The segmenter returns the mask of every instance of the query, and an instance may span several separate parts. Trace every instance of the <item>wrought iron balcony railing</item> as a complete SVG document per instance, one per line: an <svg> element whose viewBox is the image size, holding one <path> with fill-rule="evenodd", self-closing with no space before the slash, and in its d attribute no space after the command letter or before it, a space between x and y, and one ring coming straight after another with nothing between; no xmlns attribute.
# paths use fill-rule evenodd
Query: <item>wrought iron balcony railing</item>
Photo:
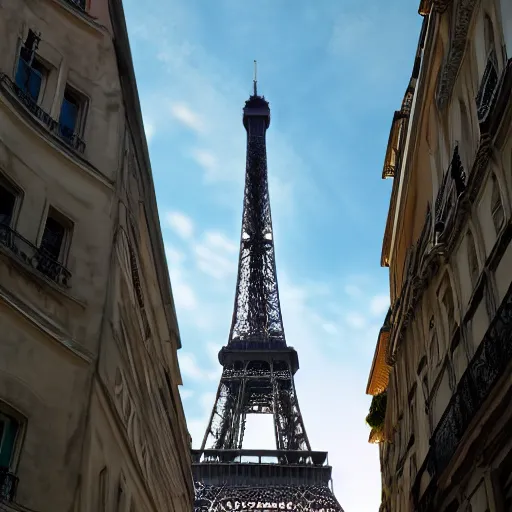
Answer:
<svg viewBox="0 0 512 512"><path fill-rule="evenodd" d="M54 119L36 103L30 95L24 91L5 74L0 74L0 83L2 87L6 88L16 96L18 100L25 108L31 114L43 124L45 125L49 132L56 136L66 144L78 152L83 153L85 150L85 143L76 132L74 132Z"/></svg>
<svg viewBox="0 0 512 512"><path fill-rule="evenodd" d="M11 473L5 468L0 468L0 501L13 501L15 497L18 479L15 475Z"/></svg>
<svg viewBox="0 0 512 512"><path fill-rule="evenodd" d="M436 428L431 439L431 445L427 458L426 468L432 476L432 481L419 503L417 510L421 512L427 512L431 510L432 505L436 491L436 479L444 470L451 460L470 423L474 419L480 408L498 381L502 377L512 358L512 285L507 294L468 367L460 379L458 386Z"/></svg>
<svg viewBox="0 0 512 512"><path fill-rule="evenodd" d="M66 0L67 3L83 11L85 11L86 5L86 0Z"/></svg>
<svg viewBox="0 0 512 512"><path fill-rule="evenodd" d="M486 118L492 106L499 78L498 74L497 59L496 54L493 50L488 57L487 63L476 99L478 120L481 122Z"/></svg>
<svg viewBox="0 0 512 512"><path fill-rule="evenodd" d="M30 266L61 286L70 287L71 274L66 268L48 254L43 249L38 248L9 227L4 224L0 224L0 245L6 248L21 261Z"/></svg>

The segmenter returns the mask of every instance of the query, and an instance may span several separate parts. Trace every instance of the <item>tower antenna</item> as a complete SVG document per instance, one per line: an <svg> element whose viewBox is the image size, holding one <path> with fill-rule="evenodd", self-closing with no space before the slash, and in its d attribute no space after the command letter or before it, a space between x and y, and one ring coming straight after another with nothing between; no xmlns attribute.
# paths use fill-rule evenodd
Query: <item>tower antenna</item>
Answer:
<svg viewBox="0 0 512 512"><path fill-rule="evenodd" d="M257 96L257 62L258 61L254 60L254 75L253 82L254 92L254 96Z"/></svg>

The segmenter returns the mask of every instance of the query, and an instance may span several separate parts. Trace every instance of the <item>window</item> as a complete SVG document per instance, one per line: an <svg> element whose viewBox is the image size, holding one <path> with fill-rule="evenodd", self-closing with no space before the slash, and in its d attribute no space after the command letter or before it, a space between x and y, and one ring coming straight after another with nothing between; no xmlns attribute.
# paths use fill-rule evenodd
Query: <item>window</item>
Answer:
<svg viewBox="0 0 512 512"><path fill-rule="evenodd" d="M446 327L446 344L449 344L450 337L453 333L455 325L459 323L455 317L455 309L453 293L450 282L450 278L447 272L443 278L437 294L440 300L442 307L444 319L444 323Z"/></svg>
<svg viewBox="0 0 512 512"><path fill-rule="evenodd" d="M62 137L69 140L80 133L81 129L83 109L84 102L80 95L70 87L68 85L65 90L59 120L60 132Z"/></svg>
<svg viewBox="0 0 512 512"><path fill-rule="evenodd" d="M5 468L8 470L12 469L16 443L18 435L20 431L20 422L16 419L0 410L0 469Z"/></svg>
<svg viewBox="0 0 512 512"><path fill-rule="evenodd" d="M41 91L47 71L36 56L35 52L38 46L40 38L30 29L27 38L21 50L16 73L15 81L17 86L32 99L35 103L40 99Z"/></svg>
<svg viewBox="0 0 512 512"><path fill-rule="evenodd" d="M7 184L0 181L0 225L10 226L12 221L16 200L16 195L14 192Z"/></svg>
<svg viewBox="0 0 512 512"><path fill-rule="evenodd" d="M47 219L40 247L42 251L55 260L59 260L60 257L65 235L65 227L54 218L50 216Z"/></svg>
<svg viewBox="0 0 512 512"><path fill-rule="evenodd" d="M80 111L80 101L70 88L66 87L64 94L64 98L62 101L62 105L59 119L60 129L62 136L69 139L77 131Z"/></svg>
<svg viewBox="0 0 512 512"><path fill-rule="evenodd" d="M494 225L497 234L499 233L504 221L504 214L499 184L497 178L493 173L492 178L492 184L491 207L491 212Z"/></svg>
<svg viewBox="0 0 512 512"><path fill-rule="evenodd" d="M485 119L491 107L494 98L494 94L498 81L498 64L496 48L494 37L494 28L490 18L486 13L484 21L484 34L486 55L487 61L476 100L478 114L478 118L480 122Z"/></svg>
<svg viewBox="0 0 512 512"><path fill-rule="evenodd" d="M471 282L474 287L479 277L479 267L477 254L476 249L475 241L472 232L468 230L467 237L467 246L468 264Z"/></svg>

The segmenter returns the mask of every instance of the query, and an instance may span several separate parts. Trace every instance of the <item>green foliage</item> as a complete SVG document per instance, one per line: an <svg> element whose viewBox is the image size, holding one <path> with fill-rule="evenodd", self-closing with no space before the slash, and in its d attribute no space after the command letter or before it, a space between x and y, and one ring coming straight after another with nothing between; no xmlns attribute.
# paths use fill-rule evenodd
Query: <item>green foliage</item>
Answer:
<svg viewBox="0 0 512 512"><path fill-rule="evenodd" d="M373 397L370 407L369 413L366 418L366 422L372 429L379 430L383 429L387 402L387 395L386 390L380 394Z"/></svg>

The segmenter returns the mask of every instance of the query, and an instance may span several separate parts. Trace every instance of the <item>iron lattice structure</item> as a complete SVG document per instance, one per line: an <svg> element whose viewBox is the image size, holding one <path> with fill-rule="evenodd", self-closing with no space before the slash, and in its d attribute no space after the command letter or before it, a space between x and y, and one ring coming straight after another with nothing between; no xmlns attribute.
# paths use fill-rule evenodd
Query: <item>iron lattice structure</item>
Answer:
<svg viewBox="0 0 512 512"><path fill-rule="evenodd" d="M331 470L327 463L327 453L312 452L300 410L294 383L294 375L299 366L297 352L286 343L280 306L269 195L265 135L270 123L270 111L268 102L257 94L255 83L254 93L245 104L243 122L247 132L247 154L244 201L239 261L234 310L228 344L218 353L223 370L210 420L200 450L193 452L193 468L196 485L196 512L225 511L245 511L250 509L337 512L342 510L330 488ZM276 451L256 452L242 449L247 414L273 414Z"/></svg>

